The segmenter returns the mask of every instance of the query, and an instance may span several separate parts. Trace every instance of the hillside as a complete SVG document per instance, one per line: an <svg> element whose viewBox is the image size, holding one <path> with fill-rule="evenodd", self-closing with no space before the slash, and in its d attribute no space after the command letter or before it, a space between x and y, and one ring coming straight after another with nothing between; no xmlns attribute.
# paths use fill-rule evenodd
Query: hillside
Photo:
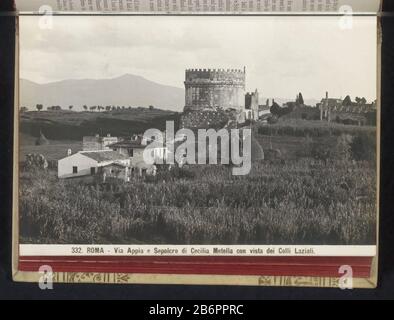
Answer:
<svg viewBox="0 0 394 320"><path fill-rule="evenodd" d="M157 109L150 110L146 108L135 108L131 110L126 110L103 112L94 112L58 111L33 111L21 113L20 118L21 145L33 141L33 137L38 137L41 131L49 140L82 140L83 135L92 135L96 134L105 135L110 134L116 136L129 136L135 133L141 133L150 128L165 129L165 124L167 120L174 120L177 127L179 114L175 112Z"/></svg>
<svg viewBox="0 0 394 320"><path fill-rule="evenodd" d="M75 110L82 111L84 105L90 106L99 105L131 106L135 107L139 106L146 107L152 105L158 108L175 111L181 111L184 106L184 89L160 84L135 75L128 74L123 76L111 79L103 79L95 80L91 79L73 80L67 80L43 84L39 84L25 79L21 79L20 86L21 106L26 106L32 111L37 104L44 104L44 109L57 104L66 110L72 104Z"/></svg>

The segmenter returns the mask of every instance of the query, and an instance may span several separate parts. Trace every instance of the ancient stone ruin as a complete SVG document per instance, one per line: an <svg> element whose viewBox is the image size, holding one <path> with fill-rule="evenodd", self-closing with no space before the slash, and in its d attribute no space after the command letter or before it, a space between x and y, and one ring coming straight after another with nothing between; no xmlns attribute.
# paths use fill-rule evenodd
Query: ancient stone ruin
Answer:
<svg viewBox="0 0 394 320"><path fill-rule="evenodd" d="M209 109L213 110L219 108L227 109L231 108L243 111L245 103L245 70L233 69L187 69L185 73L185 104L184 111L200 111L205 109Z"/></svg>

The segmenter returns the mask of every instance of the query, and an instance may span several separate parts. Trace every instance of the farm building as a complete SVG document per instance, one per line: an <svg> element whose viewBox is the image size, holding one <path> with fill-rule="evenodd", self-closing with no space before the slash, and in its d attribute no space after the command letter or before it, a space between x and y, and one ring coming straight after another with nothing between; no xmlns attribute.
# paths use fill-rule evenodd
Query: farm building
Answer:
<svg viewBox="0 0 394 320"><path fill-rule="evenodd" d="M100 168L104 167L111 164L116 163L126 166L130 166L130 159L126 156L114 151L81 151L71 155L58 161L58 178L67 178L94 175L98 173Z"/></svg>
<svg viewBox="0 0 394 320"><path fill-rule="evenodd" d="M326 120L331 121L331 111L336 108L342 106L343 100L341 99L333 98L329 98L328 96L328 92L326 92L326 96L324 100L323 98L320 103L316 106L318 106L320 110L320 120Z"/></svg>
<svg viewBox="0 0 394 320"><path fill-rule="evenodd" d="M121 163L112 163L98 168L98 174L101 175L103 182L105 182L109 179L112 179L123 180L129 183L130 179L130 175L133 169L128 166Z"/></svg>
<svg viewBox="0 0 394 320"><path fill-rule="evenodd" d="M320 120L323 120L341 122L347 124L364 125L368 123L372 124L376 123L376 107L376 103L374 102L368 104L365 99L358 98L359 102L353 102L349 101L349 103L344 105L344 100L340 99L334 99L328 97L328 92L326 92L326 98L321 100L317 105L320 111Z"/></svg>
<svg viewBox="0 0 394 320"><path fill-rule="evenodd" d="M141 136L135 136L128 140L122 140L112 137L101 138L97 136L95 137L84 137L83 143L84 150L74 154L69 150L68 156L58 161L58 178L99 177L104 181L108 178L129 181L131 173L146 174L156 174L156 168L153 164L145 163L144 158L144 151L147 147L151 149L149 155L152 160L156 163L163 164L166 160L169 152L166 147L153 147L148 143L152 141L144 141ZM109 143L112 141L117 141L114 143ZM105 148L104 150L99 148Z"/></svg>
<svg viewBox="0 0 394 320"><path fill-rule="evenodd" d="M143 161L143 152L145 148L146 147L139 142L140 141L124 140L126 141L122 141L109 145L109 148L114 152L122 156L124 156L130 159L130 162L132 166L137 163L141 161Z"/></svg>
<svg viewBox="0 0 394 320"><path fill-rule="evenodd" d="M90 136L84 136L83 139L83 151L92 151L107 150L111 150L108 146L112 144L116 143L120 140L116 137L112 137L109 133L106 137L101 137L100 135Z"/></svg>
<svg viewBox="0 0 394 320"><path fill-rule="evenodd" d="M136 164L144 161L143 155L145 148L151 149L150 157L156 161L154 162L163 163L166 161L169 152L166 147L150 147L149 144L145 145L142 140L134 141L136 140L130 140L128 141L126 140L108 146L112 149L112 150L126 156L130 157L131 166L136 166Z"/></svg>

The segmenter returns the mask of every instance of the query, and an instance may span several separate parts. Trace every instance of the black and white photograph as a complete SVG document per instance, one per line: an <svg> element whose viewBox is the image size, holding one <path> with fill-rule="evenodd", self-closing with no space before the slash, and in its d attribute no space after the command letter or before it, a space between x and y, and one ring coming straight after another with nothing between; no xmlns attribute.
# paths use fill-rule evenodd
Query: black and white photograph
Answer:
<svg viewBox="0 0 394 320"><path fill-rule="evenodd" d="M377 214L378 111L377 94L377 17L353 16L350 24L343 24L343 17L181 16L59 16L50 23L43 23L43 16L23 16L19 22L20 59L19 66L19 241L21 245L53 244L154 245L253 245L372 246L376 244Z"/></svg>

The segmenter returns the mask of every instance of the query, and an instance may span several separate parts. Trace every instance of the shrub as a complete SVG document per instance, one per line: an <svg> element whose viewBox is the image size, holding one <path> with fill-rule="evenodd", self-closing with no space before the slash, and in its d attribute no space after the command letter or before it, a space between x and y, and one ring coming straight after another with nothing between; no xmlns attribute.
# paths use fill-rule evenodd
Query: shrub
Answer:
<svg viewBox="0 0 394 320"><path fill-rule="evenodd" d="M376 128L372 127L360 126L351 125L347 126L333 122L329 122L313 121L297 119L291 119L284 121L280 121L274 116L270 119L276 119L276 121L271 121L269 126L258 126L258 133L262 135L284 135L304 137L308 136L313 137L339 136L343 134L355 135L362 134L368 135L371 137L376 138Z"/></svg>
<svg viewBox="0 0 394 320"><path fill-rule="evenodd" d="M272 116L268 118L268 123L270 124L274 124L278 122L278 117L276 115L272 115ZM259 129L261 129L260 127Z"/></svg>
<svg viewBox="0 0 394 320"><path fill-rule="evenodd" d="M355 136L350 144L352 157L353 159L358 161L362 161L362 160L375 162L376 160L376 137L366 134L360 134L356 136Z"/></svg>

